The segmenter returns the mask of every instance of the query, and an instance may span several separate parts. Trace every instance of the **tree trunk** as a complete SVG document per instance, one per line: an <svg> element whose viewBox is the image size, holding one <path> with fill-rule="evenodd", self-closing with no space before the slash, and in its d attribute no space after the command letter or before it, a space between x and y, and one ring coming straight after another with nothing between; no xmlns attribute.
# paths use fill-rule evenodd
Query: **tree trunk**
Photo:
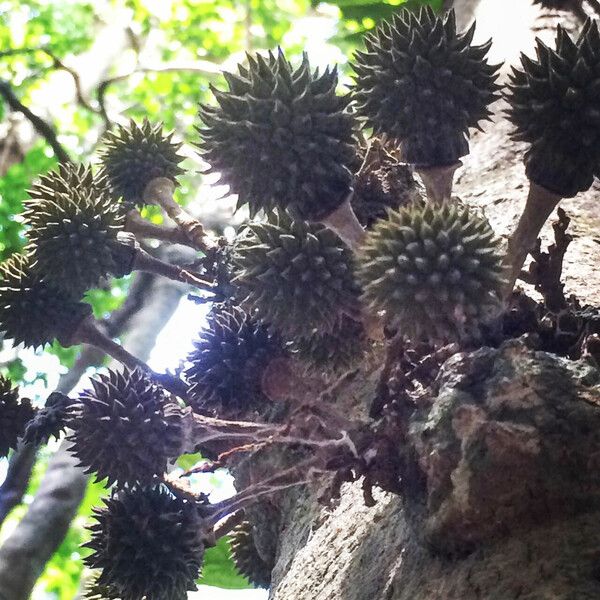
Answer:
<svg viewBox="0 0 600 600"><path fill-rule="evenodd" d="M600 598L600 473L597 469L600 451L600 376L594 365L532 350L520 339L497 348L457 354L446 362L430 393L411 419L408 438L414 469L405 477L403 497L375 492L376 506L365 506L360 482L344 485L338 503L324 509L316 500L316 491L293 492L278 501L281 517L270 598L276 600L581 600ZM510 128L499 112L504 107L499 103L496 122L472 137L471 152L457 178L455 193L468 203L482 208L498 233L505 235L513 229L528 193L522 160L523 147L509 139ZM492 61L506 59L516 64L520 50L532 53L534 33L552 43L555 25L560 17L571 30L574 22L564 13L543 13L526 0L485 0L481 2L456 1L463 25L473 10L478 21L477 40L495 36ZM598 304L600 285L598 274L600 219L593 190L561 204L572 219L573 242L567 254L564 273L567 293L575 293L582 301ZM376 394L377 369L348 389L339 390L338 401L345 413L362 414ZM510 15L510 29L504 30L499 22L503 14ZM374 356L372 364L382 364L383 356Z"/></svg>

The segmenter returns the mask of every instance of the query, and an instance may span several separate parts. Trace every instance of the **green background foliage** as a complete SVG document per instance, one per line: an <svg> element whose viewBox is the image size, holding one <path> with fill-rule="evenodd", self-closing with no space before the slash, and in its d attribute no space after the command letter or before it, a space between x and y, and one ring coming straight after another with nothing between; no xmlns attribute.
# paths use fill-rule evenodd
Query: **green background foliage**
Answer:
<svg viewBox="0 0 600 600"><path fill-rule="evenodd" d="M346 60L359 45L362 34L403 5L415 7L426 2L439 10L442 0L328 0L155 0L0 0L0 80L7 81L18 98L57 130L59 141L70 155L81 160L90 159L106 127L106 116L121 123L125 118L161 120L190 144L195 140L194 124L198 103L209 101L209 84L220 84L220 69L233 69L246 50L260 50L281 45L290 57L297 57L318 32L321 55L339 62L344 73ZM21 249L24 243L23 228L19 215L28 188L36 178L56 165L56 160L48 144L32 133L22 148L23 154L9 161L8 141L12 124L23 118L11 113L0 99L0 260ZM35 589L34 598L72 599L78 591L82 572L80 544L86 540L85 522L106 491L100 485L90 483L83 504L66 538L52 559ZM237 575L229 558L228 542L223 540L207 553L202 583L237 589L249 586L246 581ZM110 289L92 290L87 297L97 317L103 318L120 305L127 294L128 278L114 283ZM41 452L24 503L13 511L0 532L4 538L27 510L27 503L35 493L54 445ZM15 381L32 382L46 375L34 372L16 356L0 364L0 371L9 373ZM189 174L183 181L178 198L185 203L199 184L198 162L188 161ZM79 348L63 349L57 343L47 350L57 356L64 367L72 366ZM179 467L189 469L200 457L188 456L181 458ZM118 36L120 49L110 57L112 43ZM77 101L75 83L79 85L82 97ZM155 211L149 216L160 222L160 215Z"/></svg>

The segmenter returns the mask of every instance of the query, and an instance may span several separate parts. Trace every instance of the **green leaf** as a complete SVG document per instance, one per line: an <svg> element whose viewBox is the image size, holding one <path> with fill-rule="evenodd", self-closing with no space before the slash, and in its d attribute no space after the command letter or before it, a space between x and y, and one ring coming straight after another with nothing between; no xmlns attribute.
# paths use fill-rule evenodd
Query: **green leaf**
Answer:
<svg viewBox="0 0 600 600"><path fill-rule="evenodd" d="M215 547L210 548L206 551L205 560L201 576L197 583L228 589L248 589L252 587L246 578L241 576L237 571L231 556L228 538L221 538Z"/></svg>

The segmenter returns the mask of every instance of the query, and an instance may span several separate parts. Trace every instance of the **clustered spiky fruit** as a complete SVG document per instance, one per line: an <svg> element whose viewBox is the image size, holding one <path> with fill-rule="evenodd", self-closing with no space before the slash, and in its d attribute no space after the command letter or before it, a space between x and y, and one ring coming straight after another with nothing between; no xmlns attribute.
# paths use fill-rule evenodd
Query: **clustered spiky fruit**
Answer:
<svg viewBox="0 0 600 600"><path fill-rule="evenodd" d="M183 144L172 142L173 133L164 134L162 123L152 124L145 118L140 126L131 120L128 127L118 126L117 132L109 132L101 155L103 170L115 195L121 197L129 205L145 205L144 192L148 184L155 178L165 178L177 183L177 178L184 170L178 165L185 158L177 152Z"/></svg>
<svg viewBox="0 0 600 600"><path fill-rule="evenodd" d="M414 339L420 337L443 339L459 336L477 326L497 304L502 285L502 255L499 242L486 219L468 208L447 204L440 206L421 204L388 213L388 219L378 222L368 234L359 258L358 277L362 284L364 301L372 312L385 311L388 320L397 325L401 332Z"/></svg>
<svg viewBox="0 0 600 600"><path fill-rule="evenodd" d="M298 219L293 219L283 210L269 217L268 221L249 224L247 235L239 240L236 246L236 275L234 282L238 287L237 295L243 305L250 314L288 338L302 337L310 334L316 328L322 331L331 331L345 311L352 311L356 309L357 287L354 277L354 265L352 252L333 231L321 224L311 224Z"/></svg>
<svg viewBox="0 0 600 600"><path fill-rule="evenodd" d="M418 15L406 9L397 12L390 22L384 22L365 37L366 51L356 53L353 67L356 73L354 92L357 113L376 134L387 134L399 141L403 157L407 162L424 167L452 165L469 152L468 140L469 130L491 115L488 105L495 100L498 87L495 83L498 67L490 65L484 60L492 41L480 46L471 46L475 25L463 34L457 34L454 10L449 11L445 17L437 17L431 7L423 7Z"/></svg>
<svg viewBox="0 0 600 600"><path fill-rule="evenodd" d="M252 524L248 521L244 521L233 529L230 535L230 543L231 555L235 565L240 574L246 577L250 583L256 587L265 588L269 588L271 581L271 568L264 561L260 555L254 543L253 528Z"/></svg>
<svg viewBox="0 0 600 600"><path fill-rule="evenodd" d="M597 99L600 89L600 76L596 67L600 59L600 36L597 23L588 19L577 41L573 41L565 30L559 26L555 51L546 46L541 40L537 39L537 61L521 55L522 69L513 68L510 87L508 116L515 126L514 138L531 144L525 156L526 173L530 180L562 197L571 197L592 186L594 175L600 174L600 110Z"/></svg>
<svg viewBox="0 0 600 600"><path fill-rule="evenodd" d="M178 457L182 441L182 413L178 405L170 400L166 392L158 386L139 368L132 370L125 368L119 372L111 370L105 375L100 375L92 380L92 388L81 393L78 400L72 407L72 417L68 425L74 430L69 437L73 444L72 451L88 473L95 473L97 481L107 480L109 485L115 483L119 485L147 484L166 471L168 459Z"/></svg>
<svg viewBox="0 0 600 600"><path fill-rule="evenodd" d="M238 66L239 75L225 73L229 91L212 90L219 106L202 106L199 114L205 126L198 129L202 137L200 147L204 158L210 165L212 171L220 173L222 182L229 185L231 192L238 195L238 206L248 204L251 216L261 209L270 210L275 207L290 209L303 218L316 220L325 217L342 203L350 191L351 177L350 166L354 157L353 116L346 111L349 99L336 95L337 70L328 68L321 74L311 70L306 53L299 68L294 69L280 50L278 54L248 56L248 66Z"/></svg>
<svg viewBox="0 0 600 600"><path fill-rule="evenodd" d="M33 268L37 270L41 278L52 282L77 297L90 288L96 286L101 278L108 275L123 276L131 271L133 258L131 247L118 242L118 234L123 230L125 221L122 208L109 196L108 189L101 183L95 184L90 167L64 165L45 176L30 191L30 199L25 202L24 221L29 226L28 235Z"/></svg>
<svg viewBox="0 0 600 600"><path fill-rule="evenodd" d="M88 304L75 301L70 294L52 283L40 280L39 276L31 267L31 260L29 256L15 253L0 265L0 331L4 332L7 338L13 339L16 344L21 343L29 347L40 347L56 339L65 345L70 345L70 339L83 320L91 314L91 308Z"/></svg>
<svg viewBox="0 0 600 600"><path fill-rule="evenodd" d="M74 401L66 395L59 392L53 392L48 398L44 407L36 411L34 416L27 424L23 438L24 443L31 443L37 445L45 443L52 437L58 439L65 430L70 416L70 412L73 405Z"/></svg>
<svg viewBox="0 0 600 600"><path fill-rule="evenodd" d="M305 362L311 370L322 372L338 372L356 365L364 355L367 348L367 338L362 324L348 317L344 316L331 332L322 332L315 329L310 336L295 340L293 347L298 358Z"/></svg>
<svg viewBox="0 0 600 600"><path fill-rule="evenodd" d="M6 457L11 449L16 449L19 438L23 435L28 422L34 417L34 410L29 399L19 399L19 394L18 387L13 387L11 380L0 375L0 457Z"/></svg>
<svg viewBox="0 0 600 600"><path fill-rule="evenodd" d="M95 593L106 600L186 600L188 590L195 590L204 555L203 526L198 508L193 502L178 498L162 487L153 487L122 491L105 500L106 507L94 510L95 523L90 526L91 540L84 545L92 551L91 555L84 559L88 567L102 570L90 592L93 598Z"/></svg>
<svg viewBox="0 0 600 600"><path fill-rule="evenodd" d="M279 336L269 332L265 326L257 324L239 307L225 304L215 306L209 315L206 329L202 331L199 339L194 344L194 349L188 358L190 365L186 371L186 376L189 383L189 397L194 407L203 412L211 412L222 416L239 416L263 408L268 401L261 388L261 380L265 369L273 359L286 355Z"/></svg>
<svg viewBox="0 0 600 600"><path fill-rule="evenodd" d="M358 172L353 185L354 191L351 200L352 207L361 225L371 227L377 220L385 217L389 208L397 209L422 199L411 166L401 161L397 155L388 151L385 146L380 145L375 157L366 167Z"/></svg>

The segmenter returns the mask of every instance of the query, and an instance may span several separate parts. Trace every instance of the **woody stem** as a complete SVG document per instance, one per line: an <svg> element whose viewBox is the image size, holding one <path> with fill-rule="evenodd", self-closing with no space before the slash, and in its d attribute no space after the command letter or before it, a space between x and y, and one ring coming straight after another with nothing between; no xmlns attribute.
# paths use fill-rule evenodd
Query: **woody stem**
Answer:
<svg viewBox="0 0 600 600"><path fill-rule="evenodd" d="M154 179L147 184L143 194L143 201L149 204L156 204L162 207L168 215L184 233L192 245L196 248L205 252L209 249L206 233L201 223L186 212L180 205L176 203L173 197L175 186L172 180L162 177Z"/></svg>

